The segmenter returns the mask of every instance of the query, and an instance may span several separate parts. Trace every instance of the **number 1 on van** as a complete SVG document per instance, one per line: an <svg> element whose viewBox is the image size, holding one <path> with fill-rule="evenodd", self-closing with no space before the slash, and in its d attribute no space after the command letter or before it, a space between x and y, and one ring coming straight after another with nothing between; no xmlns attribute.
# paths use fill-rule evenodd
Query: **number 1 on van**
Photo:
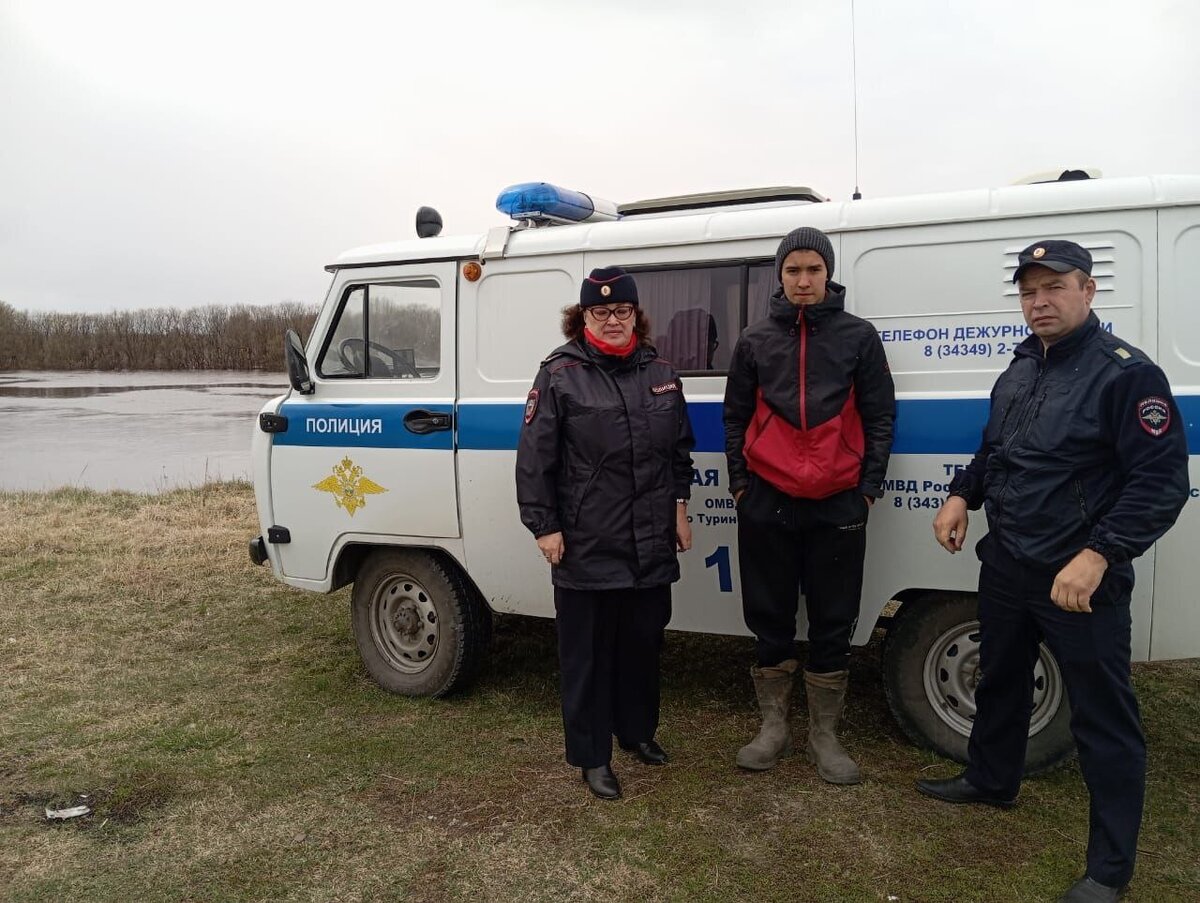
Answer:
<svg viewBox="0 0 1200 903"><path fill-rule="evenodd" d="M719 586L720 592L727 593L732 592L732 581L730 563L730 547L723 545L717 548L712 555L705 558L706 568L717 567Z"/></svg>

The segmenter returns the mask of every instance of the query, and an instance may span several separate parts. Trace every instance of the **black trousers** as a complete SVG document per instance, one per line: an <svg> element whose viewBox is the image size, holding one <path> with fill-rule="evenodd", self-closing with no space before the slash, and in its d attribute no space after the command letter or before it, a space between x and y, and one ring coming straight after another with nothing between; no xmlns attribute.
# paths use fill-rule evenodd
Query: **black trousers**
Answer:
<svg viewBox="0 0 1200 903"><path fill-rule="evenodd" d="M1022 776L1032 707L1033 671L1040 639L1044 638L1062 673L1072 709L1071 729L1078 748L1080 766L1090 795L1089 841L1087 851L1087 875L1109 886L1124 886L1132 877L1144 800L1146 753L1136 697L1130 680L1130 584L1104 580L1088 614L1062 611L1049 599L1053 573L1034 573L995 549L981 571L979 601L981 629L980 665L983 676L976 689L977 711L969 743L969 765L965 776L977 788L1006 798L1016 796Z"/></svg>
<svg viewBox="0 0 1200 903"><path fill-rule="evenodd" d="M567 762L574 766L588 768L604 765L611 761L613 733L625 745L652 740L658 727L660 699L659 663L664 630L671 617L671 586L666 585L655 588L587 591L555 587L554 593L561 677L561 691Z"/></svg>
<svg viewBox="0 0 1200 903"><path fill-rule="evenodd" d="M796 657L796 618L801 590L805 594L809 648L806 669L814 673L826 673L848 669L852 638L859 616L866 545L865 536L867 502L854 490L828 500L793 500L756 478L738 505L739 566L745 623L756 637L756 654L759 667L773 666Z"/></svg>

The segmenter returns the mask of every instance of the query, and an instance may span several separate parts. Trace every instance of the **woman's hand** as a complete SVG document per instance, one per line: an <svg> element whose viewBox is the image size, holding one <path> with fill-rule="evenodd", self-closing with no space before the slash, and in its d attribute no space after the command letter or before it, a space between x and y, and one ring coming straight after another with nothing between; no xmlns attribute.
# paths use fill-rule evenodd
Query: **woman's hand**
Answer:
<svg viewBox="0 0 1200 903"><path fill-rule="evenodd" d="M685 552L689 550L692 546L692 532L691 525L688 520L687 513L686 504L682 503L677 503L676 508L676 531L678 551Z"/></svg>
<svg viewBox="0 0 1200 903"><path fill-rule="evenodd" d="M560 564L565 554L565 548L562 532L556 532L536 538L536 543L543 556L552 567Z"/></svg>

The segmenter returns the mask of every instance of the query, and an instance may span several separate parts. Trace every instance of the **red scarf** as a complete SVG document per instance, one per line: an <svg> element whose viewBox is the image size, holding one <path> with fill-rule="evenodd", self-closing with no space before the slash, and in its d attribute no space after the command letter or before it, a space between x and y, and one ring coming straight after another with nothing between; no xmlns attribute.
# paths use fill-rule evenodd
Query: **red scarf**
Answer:
<svg viewBox="0 0 1200 903"><path fill-rule="evenodd" d="M585 327L584 334L586 341L599 351L604 354L620 358L628 357L636 349L638 342L636 332L631 333L629 341L624 347L613 345L595 336L588 327Z"/></svg>

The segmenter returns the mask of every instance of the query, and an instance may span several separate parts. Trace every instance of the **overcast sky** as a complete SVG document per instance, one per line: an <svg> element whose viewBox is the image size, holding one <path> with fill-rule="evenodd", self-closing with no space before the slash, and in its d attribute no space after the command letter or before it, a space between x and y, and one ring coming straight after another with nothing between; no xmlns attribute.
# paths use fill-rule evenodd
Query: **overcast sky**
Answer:
<svg viewBox="0 0 1200 903"><path fill-rule="evenodd" d="M20 309L99 310L149 306L320 301L328 284L322 267L348 247L414 236L413 215L421 203L440 209L449 234L481 231L504 220L493 205L500 188L520 181L549 181L619 202L678 193L781 184L808 185L835 199L848 198L855 185L851 0L688 0L497 0L493 2L172 2L165 0L0 0L0 299ZM1096 166L1107 176L1200 172L1200 4L1194 0L855 0L859 137L858 180L866 197L1003 185L1033 171Z"/></svg>

